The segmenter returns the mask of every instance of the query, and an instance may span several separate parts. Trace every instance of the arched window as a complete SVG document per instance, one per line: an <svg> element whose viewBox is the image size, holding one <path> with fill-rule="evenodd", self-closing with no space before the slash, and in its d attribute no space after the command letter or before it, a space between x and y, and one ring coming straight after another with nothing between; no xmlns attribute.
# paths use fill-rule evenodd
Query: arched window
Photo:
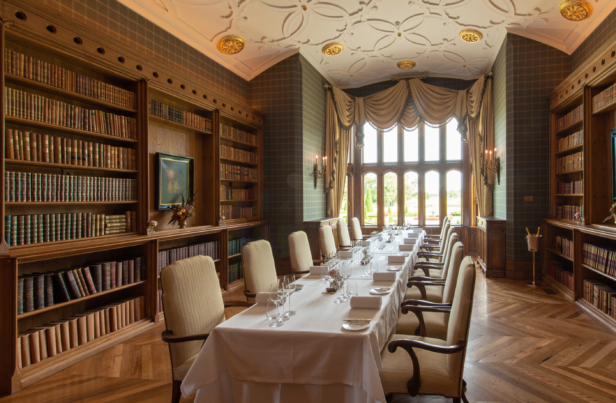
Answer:
<svg viewBox="0 0 616 403"><path fill-rule="evenodd" d="M419 208L418 203L419 181L419 177L417 173L411 171L404 174L404 222L408 224L415 225L419 225Z"/></svg>
<svg viewBox="0 0 616 403"><path fill-rule="evenodd" d="M457 119L453 118L446 126L446 157L447 161L457 161L462 159L462 145L461 136L457 129L458 123Z"/></svg>
<svg viewBox="0 0 616 403"><path fill-rule="evenodd" d="M461 225L462 223L461 217L462 211L462 176L460 171L449 171L446 178L447 190L446 194L447 210L447 215L452 221L452 225Z"/></svg>
<svg viewBox="0 0 616 403"><path fill-rule="evenodd" d="M348 196L348 186L349 182L348 179L348 175L345 175L345 181L343 197L342 204L340 211L340 219L344 221L348 222L349 199Z"/></svg>
<svg viewBox="0 0 616 403"><path fill-rule="evenodd" d="M385 225L398 225L398 178L397 173L389 172L384 174L384 209Z"/></svg>
<svg viewBox="0 0 616 403"><path fill-rule="evenodd" d="M440 203L439 199L440 191L440 174L436 171L430 171L425 174L425 218L427 226L440 225L441 220L439 215L440 211Z"/></svg>
<svg viewBox="0 0 616 403"><path fill-rule="evenodd" d="M364 123L364 146L362 150L363 152L363 164L377 164L377 132L375 128L368 123Z"/></svg>
<svg viewBox="0 0 616 403"><path fill-rule="evenodd" d="M397 125L388 131L383 133L383 162L387 164L396 163L398 162L398 129Z"/></svg>
<svg viewBox="0 0 616 403"><path fill-rule="evenodd" d="M436 127L431 127L425 124L425 154L424 152L426 162L435 162L440 160L440 128Z"/></svg>
<svg viewBox="0 0 616 403"><path fill-rule="evenodd" d="M415 128L413 131L404 130L404 162L419 162L419 144L418 140L419 136L419 128Z"/></svg>
<svg viewBox="0 0 616 403"><path fill-rule="evenodd" d="M364 184L363 188L364 194L363 200L364 214L364 225L377 225L377 175L373 173L366 173L364 176Z"/></svg>

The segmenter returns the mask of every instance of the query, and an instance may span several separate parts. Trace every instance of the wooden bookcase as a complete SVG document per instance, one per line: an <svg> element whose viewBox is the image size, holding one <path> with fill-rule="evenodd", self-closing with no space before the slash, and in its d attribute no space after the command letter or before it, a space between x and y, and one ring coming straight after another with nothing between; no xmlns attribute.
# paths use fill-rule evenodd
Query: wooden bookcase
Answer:
<svg viewBox="0 0 616 403"><path fill-rule="evenodd" d="M65 27L36 12L5 3L4 11L15 15L15 22L10 31L0 24L0 57L4 66L5 48L134 93L135 105L121 105L2 71L3 94L7 87L75 106L135 119L135 135L131 138L121 137L12 116L5 116L5 104L0 108L3 139L0 143L1 173L12 172L136 180L136 197L120 201L12 201L6 197L0 206L4 216L86 213L112 215L133 211L137 221L129 233L9 246L3 236L0 244L0 348L4 354L0 367L0 394L11 394L149 328L165 318L160 311L159 252L217 241L216 248L208 252L216 255L215 262L222 294L244 285L242 277L229 284L229 265L239 261L237 256L228 255L229 241L241 238L268 239L268 223L262 220L262 159L263 115L248 106L219 94L188 77L166 69L155 61L126 52L120 44L101 38L90 38L87 31L78 32L76 27ZM140 257L145 277L137 281L68 301L57 298L55 289L53 305L18 314L18 277L88 266L97 263L130 259ZM18 335L26 330L140 297L140 318L115 331L23 368L18 365L20 353ZM133 150L135 163L129 168L75 165L70 162L8 158L6 129L27 131ZM194 158L194 189L197 193L196 216L188 220L187 228L179 229L168 224L170 213L156 209L156 159L157 152ZM148 112L148 99L211 120L211 129L197 128L153 115ZM220 162L256 170L252 180L226 180L221 175ZM252 217L220 221L220 207L226 205L255 208ZM222 145L254 153L256 160L249 163L220 158ZM247 200L221 200L221 184L237 189L253 189L254 196ZM222 124L255 136L254 141L245 142L221 136ZM146 235L147 220L158 221L155 235ZM8 182L0 181L0 187L6 196ZM0 221L0 233L5 233L5 219Z"/></svg>
<svg viewBox="0 0 616 403"><path fill-rule="evenodd" d="M550 96L550 216L542 223L543 243L542 261L544 272L544 279L565 297L573 301L611 329L616 332L616 320L612 315L597 307L601 300L595 296L592 303L587 301L586 282L591 281L602 287L616 291L616 278L592 266L584 252L586 244L616 251L616 225L613 220L603 223L604 218L609 215L609 210L612 203L611 140L610 130L616 127L616 99L598 105L594 102L599 95L616 83L616 46L608 43L583 66L577 70L555 89ZM573 290L546 274L549 261L557 262L564 269L573 273ZM583 165L578 169L562 173L556 170L557 158L572 155L580 152L583 157ZM583 205L583 220L579 221L562 218L557 215L558 205ZM558 141L579 130L583 130L583 142L564 149L558 147ZM558 127L557 120L581 105L583 109L581 119L563 127ZM571 241L570 255L555 249L558 236ZM558 182L582 181L582 189L575 189L570 192L563 192Z"/></svg>

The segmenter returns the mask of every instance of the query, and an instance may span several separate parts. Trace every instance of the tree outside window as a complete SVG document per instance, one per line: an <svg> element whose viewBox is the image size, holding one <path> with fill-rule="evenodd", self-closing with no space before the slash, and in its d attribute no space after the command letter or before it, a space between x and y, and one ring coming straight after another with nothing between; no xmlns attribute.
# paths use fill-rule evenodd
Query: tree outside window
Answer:
<svg viewBox="0 0 616 403"><path fill-rule="evenodd" d="M398 221L398 193L397 174L391 172L384 174L384 209L385 225L397 225Z"/></svg>
<svg viewBox="0 0 616 403"><path fill-rule="evenodd" d="M373 173L364 174L364 225L377 225L377 175Z"/></svg>

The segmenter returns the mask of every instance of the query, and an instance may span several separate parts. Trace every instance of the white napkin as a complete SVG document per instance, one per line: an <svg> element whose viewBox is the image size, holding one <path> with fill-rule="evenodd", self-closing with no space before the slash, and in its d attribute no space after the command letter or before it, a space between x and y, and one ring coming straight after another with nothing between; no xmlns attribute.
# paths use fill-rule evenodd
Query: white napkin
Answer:
<svg viewBox="0 0 616 403"><path fill-rule="evenodd" d="M353 254L351 251L339 251L339 258L340 260L344 260L351 259Z"/></svg>
<svg viewBox="0 0 616 403"><path fill-rule="evenodd" d="M399 246L399 250L402 251L413 251L414 247L414 244L408 244L404 243L406 244L400 244Z"/></svg>
<svg viewBox="0 0 616 403"><path fill-rule="evenodd" d="M382 298L373 296L353 296L350 300L350 307L356 309L380 309L382 304Z"/></svg>
<svg viewBox="0 0 616 403"><path fill-rule="evenodd" d="M388 263L404 263L405 261L405 256L401 255L389 255L388 258Z"/></svg>
<svg viewBox="0 0 616 403"><path fill-rule="evenodd" d="M321 276L322 272L322 269L326 266L311 266L309 275L314 275Z"/></svg>
<svg viewBox="0 0 616 403"><path fill-rule="evenodd" d="M373 275L373 281L395 281L396 279L396 273L394 272L374 272Z"/></svg>
<svg viewBox="0 0 616 403"><path fill-rule="evenodd" d="M256 304L266 304L267 302L274 293L268 292L260 292L256 294L255 300Z"/></svg>
<svg viewBox="0 0 616 403"><path fill-rule="evenodd" d="M365 247L370 247L371 243L371 241L370 240L366 240L364 241L360 241L360 246Z"/></svg>
<svg viewBox="0 0 616 403"><path fill-rule="evenodd" d="M418 238L404 238L404 244L410 245L414 245L417 242Z"/></svg>

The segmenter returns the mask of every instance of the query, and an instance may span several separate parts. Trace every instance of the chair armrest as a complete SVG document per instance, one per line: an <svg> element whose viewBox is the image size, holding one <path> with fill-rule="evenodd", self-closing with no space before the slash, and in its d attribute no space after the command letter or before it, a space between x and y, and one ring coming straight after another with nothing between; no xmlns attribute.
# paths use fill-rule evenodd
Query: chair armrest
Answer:
<svg viewBox="0 0 616 403"><path fill-rule="evenodd" d="M224 302L224 308L233 307L250 307L254 305L254 303L252 303L241 301L228 301Z"/></svg>
<svg viewBox="0 0 616 403"><path fill-rule="evenodd" d="M322 265L324 262L324 260L320 259L314 259L312 260L313 264L313 265L318 266Z"/></svg>
<svg viewBox="0 0 616 403"><path fill-rule="evenodd" d="M426 252L418 252L418 257L428 257L439 258L443 256L443 254L442 253Z"/></svg>
<svg viewBox="0 0 616 403"><path fill-rule="evenodd" d="M440 236L436 235L426 235L425 234L424 239L428 239L440 241L443 239Z"/></svg>
<svg viewBox="0 0 616 403"><path fill-rule="evenodd" d="M412 286L416 286L419 290L421 294L421 298L422 300L426 300L427 299L427 295L426 291L425 286L432 286L430 285L439 286L445 286L445 282L435 282L413 281L409 281L408 280L407 285L408 288L412 288Z"/></svg>
<svg viewBox="0 0 616 403"><path fill-rule="evenodd" d="M401 339L397 340L394 340L388 344L388 351L394 353L397 349L399 347L403 348L409 355L413 363L413 375L407 384L407 390L411 396L416 396L418 393L420 385L420 367L418 359L412 348L418 348L436 353L447 354L452 354L460 352L464 350L466 343L464 340L459 341L455 346L438 346L417 340Z"/></svg>
<svg viewBox="0 0 616 403"><path fill-rule="evenodd" d="M443 307L425 306L407 305L403 306L401 310L403 314L407 314L409 312L413 312L416 316L419 322L419 336L426 337L426 331L425 322L423 316L423 312L451 313L451 307Z"/></svg>
<svg viewBox="0 0 616 403"><path fill-rule="evenodd" d="M425 239L425 242L429 244L440 244L441 242L440 238L439 240L431 239Z"/></svg>
<svg viewBox="0 0 616 403"><path fill-rule="evenodd" d="M199 340L204 340L204 341L208 338L209 334L198 334L186 336L173 336L173 332L170 330L164 330L161 335L163 342L170 343L176 343L192 341Z"/></svg>
<svg viewBox="0 0 616 403"><path fill-rule="evenodd" d="M422 300L412 299L408 300L406 300L401 303L401 307L406 306L423 306L438 307L442 307L446 308L447 307L452 307L452 302L448 303L439 303Z"/></svg>
<svg viewBox="0 0 616 403"><path fill-rule="evenodd" d="M426 267L438 269L442 269L444 266L444 262L432 262L424 261L420 261L416 263L414 267L418 268L419 267Z"/></svg>
<svg viewBox="0 0 616 403"><path fill-rule="evenodd" d="M418 281L437 282L443 282L446 280L444 279L420 276L411 276L408 281Z"/></svg>
<svg viewBox="0 0 616 403"><path fill-rule="evenodd" d="M243 291L244 295L248 298L255 298L256 296L256 294L254 293L250 293L250 291L246 290Z"/></svg>
<svg viewBox="0 0 616 403"><path fill-rule="evenodd" d="M420 249L433 250L438 250L440 249L440 245L429 245L423 244L425 245L420 246Z"/></svg>

